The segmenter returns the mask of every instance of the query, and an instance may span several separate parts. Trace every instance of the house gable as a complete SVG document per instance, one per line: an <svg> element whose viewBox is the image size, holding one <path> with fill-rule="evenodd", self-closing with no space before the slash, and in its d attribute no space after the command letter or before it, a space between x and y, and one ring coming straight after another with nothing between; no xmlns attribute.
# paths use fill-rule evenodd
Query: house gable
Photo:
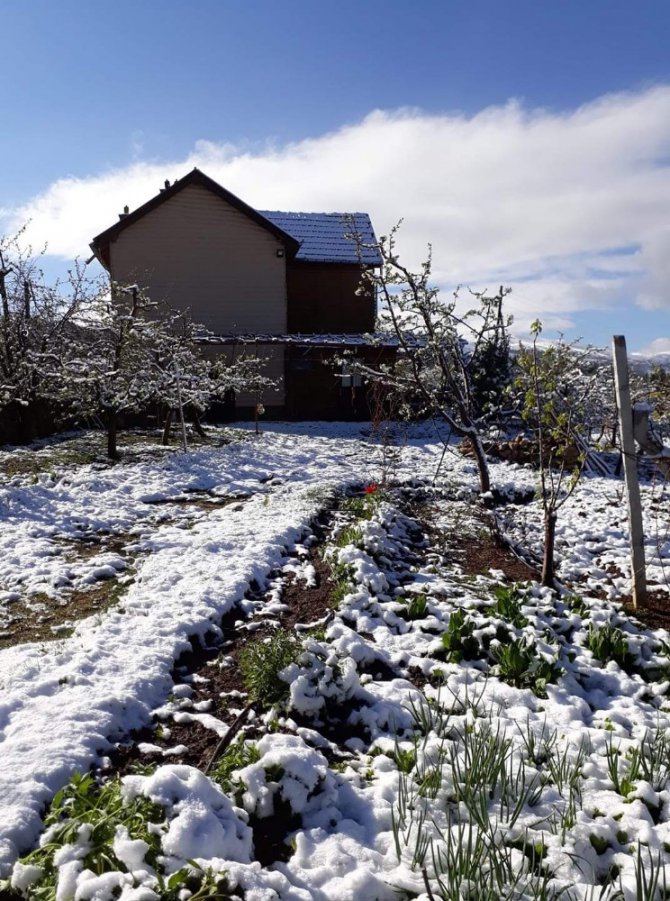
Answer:
<svg viewBox="0 0 670 901"><path fill-rule="evenodd" d="M153 300L165 302L176 309L189 309L193 318L215 332L285 331L287 323L286 298L286 243L281 232L271 230L207 186L194 180L147 209L127 223L124 218L106 240L108 267L113 280L125 284L135 283L147 289Z"/></svg>
<svg viewBox="0 0 670 901"><path fill-rule="evenodd" d="M195 167L189 174L171 184L167 181L159 193L136 209L119 216L119 221L95 237L90 245L93 252L105 268L110 269L109 245L116 240L120 233L185 189L197 185L207 190L230 206L234 208L271 233L280 241L284 243L290 256L295 255L299 248L299 242L277 224L267 219L263 215Z"/></svg>

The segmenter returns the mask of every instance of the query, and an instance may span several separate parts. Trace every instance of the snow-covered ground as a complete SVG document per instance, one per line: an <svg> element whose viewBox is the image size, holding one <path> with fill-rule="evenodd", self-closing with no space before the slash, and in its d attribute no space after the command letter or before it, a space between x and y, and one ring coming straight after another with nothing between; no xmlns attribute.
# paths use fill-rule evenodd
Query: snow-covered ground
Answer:
<svg viewBox="0 0 670 901"><path fill-rule="evenodd" d="M315 721L312 729L295 729L289 715L279 733L270 733L258 743L258 759L240 772L246 792L231 801L210 780L185 766L161 767L151 776L127 777L126 797L147 797L169 810L161 842L174 870L194 858L227 874L251 899L388 899L422 895L432 864L416 862L425 799L443 836L464 828L446 814L454 799L454 765L466 766L476 738L507 748L509 775L506 801L499 800L511 868L551 872L554 890L571 886L576 898L597 898L600 884L615 867L626 893L634 883L636 859L629 846L640 840L655 862L670 860L670 795L663 778L639 778L618 792L611 779L612 756L622 757L622 780L634 750L670 728L662 641L669 638L632 627L606 600L587 600L590 593L615 599L628 591L625 507L617 481L588 477L559 516L559 576L581 584L585 607L559 609L545 591L524 594L523 623L506 637L531 642L541 658L558 661L564 673L542 693L497 679L494 657L463 664L438 653L455 610L467 610L476 636L487 631L487 583L433 564L413 573L410 591L427 596L426 615L409 622L399 614L400 589L381 560L400 558L409 539L406 520L389 508L361 526L361 540L334 552L353 575L352 589L322 639L306 646L307 659L289 673L292 710ZM263 437L126 466L82 465L37 478L13 477L0 492L0 631L16 603L58 604L71 591L123 572L124 559L104 551L79 561L69 552L83 534L118 533L136 554L135 575L119 606L79 623L71 637L0 650L0 876L9 874L15 859L38 841L45 806L72 775L104 757L115 740L147 722L174 690L171 669L191 637L214 631L223 614L243 599L253 581L261 585L300 538L328 497L352 484L379 482L384 474L383 453L360 425L267 426ZM156 898L142 848L120 831L117 855L127 872L96 882L82 866L88 839L85 833L60 860L63 898L108 898ZM291 859L266 873L254 863L249 817L266 813L278 791L300 820ZM318 727L322 698L356 700L363 738L351 740L349 766L335 773L328 765ZM437 482L453 500L435 522L444 533L471 528L477 475L470 460L447 453ZM402 440L396 480L432 481L443 448L428 429ZM624 631L638 668L625 673L616 663L599 664L585 647L589 630L608 624ZM670 555L657 487L643 488L652 578L661 584ZM502 527L514 541L537 553L542 529L540 510L534 504L502 508ZM556 779L546 781L547 761L563 754L565 783L580 760L579 806L567 813ZM535 474L528 468L495 463L491 477L497 488L519 495L535 485ZM245 498L214 510L161 502L204 490L212 497ZM386 682L357 671L378 658L398 673ZM34 873L17 868L15 885L28 884ZM422 786L429 770L439 773L428 794ZM419 692L409 671L423 673L427 683ZM414 756L414 768L403 770L401 751ZM448 726L436 712L443 702L450 709ZM276 783L267 775L279 767L283 774ZM423 716L423 733L418 740L417 717Z"/></svg>

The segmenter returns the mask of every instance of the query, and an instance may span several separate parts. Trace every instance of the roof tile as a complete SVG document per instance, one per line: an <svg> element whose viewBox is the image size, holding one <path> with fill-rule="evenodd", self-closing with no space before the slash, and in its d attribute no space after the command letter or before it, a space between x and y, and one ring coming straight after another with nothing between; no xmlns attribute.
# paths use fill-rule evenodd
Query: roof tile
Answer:
<svg viewBox="0 0 670 901"><path fill-rule="evenodd" d="M381 264L381 259L377 248L369 246L377 243L369 216L365 213L316 213L265 211L259 210L259 214L301 243L295 259L300 261L362 264L376 266ZM355 236L359 235L361 243L360 255Z"/></svg>

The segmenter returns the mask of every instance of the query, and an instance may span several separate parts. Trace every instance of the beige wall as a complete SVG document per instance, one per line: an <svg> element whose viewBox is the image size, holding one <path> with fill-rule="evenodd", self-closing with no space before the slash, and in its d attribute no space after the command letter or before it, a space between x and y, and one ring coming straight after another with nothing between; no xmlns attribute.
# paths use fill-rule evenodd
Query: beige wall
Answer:
<svg viewBox="0 0 670 901"><path fill-rule="evenodd" d="M271 233L206 189L197 185L189 185L122 231L110 247L111 277L123 285L135 283L148 290L153 300L166 302L175 309L190 309L192 318L216 333L282 333L286 331L286 278L285 257L277 257L277 250L283 246Z"/></svg>

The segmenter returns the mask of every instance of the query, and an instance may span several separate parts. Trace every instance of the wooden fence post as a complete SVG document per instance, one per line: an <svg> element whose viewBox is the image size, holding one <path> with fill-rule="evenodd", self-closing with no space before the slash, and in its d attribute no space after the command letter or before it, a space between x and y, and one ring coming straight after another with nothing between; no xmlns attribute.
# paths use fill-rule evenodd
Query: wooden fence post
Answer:
<svg viewBox="0 0 670 901"><path fill-rule="evenodd" d="M632 581L632 600L635 608L646 599L646 578L643 525L634 436L633 431L633 418L628 370L625 336L613 336L613 354L615 381L623 464L628 503L631 555Z"/></svg>

